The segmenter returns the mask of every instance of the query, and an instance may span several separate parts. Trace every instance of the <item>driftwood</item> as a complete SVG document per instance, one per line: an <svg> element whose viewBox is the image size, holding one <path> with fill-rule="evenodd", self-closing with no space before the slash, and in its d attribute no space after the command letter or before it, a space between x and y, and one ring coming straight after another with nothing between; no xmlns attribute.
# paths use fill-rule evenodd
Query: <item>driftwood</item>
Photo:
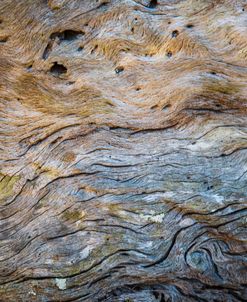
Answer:
<svg viewBox="0 0 247 302"><path fill-rule="evenodd" d="M0 259L0 302L37 301L123 301L127 302L202 301L246 301L246 229L247 165L247 12L247 5L245 0L135 0L0 0Z"/></svg>

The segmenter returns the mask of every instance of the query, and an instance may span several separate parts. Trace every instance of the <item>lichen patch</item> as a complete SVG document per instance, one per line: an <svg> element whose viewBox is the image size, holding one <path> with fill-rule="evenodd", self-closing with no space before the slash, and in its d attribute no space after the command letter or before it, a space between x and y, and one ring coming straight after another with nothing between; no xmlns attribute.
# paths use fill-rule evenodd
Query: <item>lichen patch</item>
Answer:
<svg viewBox="0 0 247 302"><path fill-rule="evenodd" d="M55 279L56 285L60 290L65 290L67 285L66 284L67 280L64 278L65 279L61 278L57 278Z"/></svg>

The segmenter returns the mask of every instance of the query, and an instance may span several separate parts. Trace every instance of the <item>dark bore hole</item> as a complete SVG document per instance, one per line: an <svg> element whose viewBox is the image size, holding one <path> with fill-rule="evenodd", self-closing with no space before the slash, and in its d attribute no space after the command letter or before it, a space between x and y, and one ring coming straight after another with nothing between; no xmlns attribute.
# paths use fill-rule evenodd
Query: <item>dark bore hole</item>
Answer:
<svg viewBox="0 0 247 302"><path fill-rule="evenodd" d="M8 37L2 37L4 38L0 38L0 43L6 43L8 39Z"/></svg>
<svg viewBox="0 0 247 302"><path fill-rule="evenodd" d="M136 91L140 91L141 89L142 88L138 87L137 86Z"/></svg>
<svg viewBox="0 0 247 302"><path fill-rule="evenodd" d="M98 8L102 8L107 7L109 3L107 2L102 2L99 6Z"/></svg>
<svg viewBox="0 0 247 302"><path fill-rule="evenodd" d="M84 35L84 32L80 31L69 30L65 30L65 31L57 33L55 33L51 34L50 38L51 40L55 40L56 36L57 37L62 41L72 41L78 39L80 35Z"/></svg>
<svg viewBox="0 0 247 302"><path fill-rule="evenodd" d="M169 111L169 110L171 106L169 104L165 105L162 109L164 111Z"/></svg>
<svg viewBox="0 0 247 302"><path fill-rule="evenodd" d="M178 36L179 33L178 30L174 30L172 33L172 37L174 38Z"/></svg>
<svg viewBox="0 0 247 302"><path fill-rule="evenodd" d="M82 32L78 31L69 30L65 30L63 33L63 39L69 41L70 41L74 40L78 38L78 36L82 34Z"/></svg>
<svg viewBox="0 0 247 302"><path fill-rule="evenodd" d="M95 45L91 52L92 55L98 48L98 45Z"/></svg>
<svg viewBox="0 0 247 302"><path fill-rule="evenodd" d="M189 28L193 28L195 26L192 24L187 24L186 27Z"/></svg>
<svg viewBox="0 0 247 302"><path fill-rule="evenodd" d="M169 50L166 54L167 57L170 58L172 57L172 52L170 51Z"/></svg>
<svg viewBox="0 0 247 302"><path fill-rule="evenodd" d="M212 71L213 72L209 72L211 73L209 74L216 75L216 72Z"/></svg>
<svg viewBox="0 0 247 302"><path fill-rule="evenodd" d="M118 74L124 71L124 67L120 67L122 66L118 67L115 69L115 73Z"/></svg>
<svg viewBox="0 0 247 302"><path fill-rule="evenodd" d="M75 82L74 81L70 81L65 84L68 86L73 85Z"/></svg>
<svg viewBox="0 0 247 302"><path fill-rule="evenodd" d="M131 30L132 33L134 33L134 27L132 27Z"/></svg>
<svg viewBox="0 0 247 302"><path fill-rule="evenodd" d="M81 46L76 50L80 52L81 51L85 48Z"/></svg>
<svg viewBox="0 0 247 302"><path fill-rule="evenodd" d="M31 70L33 66L31 63L28 67L27 65L27 70Z"/></svg>
<svg viewBox="0 0 247 302"><path fill-rule="evenodd" d="M156 7L158 4L157 0L152 0L148 3L150 4L146 7L153 9L156 8Z"/></svg>
<svg viewBox="0 0 247 302"><path fill-rule="evenodd" d="M51 68L50 71L53 75L58 76L62 75L67 73L67 69L64 65L60 64L59 65L56 61Z"/></svg>

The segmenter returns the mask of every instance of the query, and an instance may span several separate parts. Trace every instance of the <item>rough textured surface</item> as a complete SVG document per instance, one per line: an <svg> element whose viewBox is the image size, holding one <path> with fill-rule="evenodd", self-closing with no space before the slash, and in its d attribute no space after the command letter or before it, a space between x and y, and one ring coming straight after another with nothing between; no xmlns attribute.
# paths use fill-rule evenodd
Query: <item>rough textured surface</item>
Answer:
<svg viewBox="0 0 247 302"><path fill-rule="evenodd" d="M0 0L0 302L37 301L99 301L140 302L247 301L246 272L247 124L247 2L243 0L160 0L156 1L138 0L101 1L87 0Z"/></svg>

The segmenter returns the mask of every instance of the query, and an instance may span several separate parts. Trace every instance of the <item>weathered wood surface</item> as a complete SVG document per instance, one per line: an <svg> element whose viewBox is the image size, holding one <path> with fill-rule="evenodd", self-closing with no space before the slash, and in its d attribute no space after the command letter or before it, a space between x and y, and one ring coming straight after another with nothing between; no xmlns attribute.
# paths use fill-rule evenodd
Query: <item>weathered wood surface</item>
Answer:
<svg viewBox="0 0 247 302"><path fill-rule="evenodd" d="M246 301L246 242L247 152L247 12L247 1L223 0L161 0L157 1L137 0L102 1L80 0L0 0L0 7L0 199L0 302L37 301L133 301L137 302L192 301Z"/></svg>

